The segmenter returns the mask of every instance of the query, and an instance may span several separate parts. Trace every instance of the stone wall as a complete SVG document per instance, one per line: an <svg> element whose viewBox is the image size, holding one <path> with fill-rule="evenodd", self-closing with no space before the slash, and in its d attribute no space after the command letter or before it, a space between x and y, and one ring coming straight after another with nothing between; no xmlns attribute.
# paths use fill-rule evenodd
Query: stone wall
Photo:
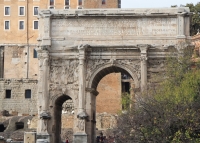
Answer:
<svg viewBox="0 0 200 143"><path fill-rule="evenodd" d="M116 127L117 119L118 115L116 114L109 114L105 112L103 113L97 113L96 116L96 127L98 130L102 130L111 129L115 127ZM62 114L62 129L73 129L74 121L74 114L68 115L70 114ZM29 123L30 123L28 127L30 128L28 129L36 129L37 127L38 120L38 116L36 116L32 118Z"/></svg>
<svg viewBox="0 0 200 143"><path fill-rule="evenodd" d="M0 82L0 110L6 110L10 112L10 114L18 114L16 113L23 114L37 114L37 107L36 109L37 103L37 80L23 79L18 80L12 79L1 79ZM25 98L25 91L26 89L30 89L31 91L31 98ZM6 98L6 90L11 90L11 96L10 98Z"/></svg>
<svg viewBox="0 0 200 143"><path fill-rule="evenodd" d="M116 114L109 114L105 112L103 113L97 113L96 118L96 128L99 130L105 130L115 128L117 124L117 119L118 115Z"/></svg>

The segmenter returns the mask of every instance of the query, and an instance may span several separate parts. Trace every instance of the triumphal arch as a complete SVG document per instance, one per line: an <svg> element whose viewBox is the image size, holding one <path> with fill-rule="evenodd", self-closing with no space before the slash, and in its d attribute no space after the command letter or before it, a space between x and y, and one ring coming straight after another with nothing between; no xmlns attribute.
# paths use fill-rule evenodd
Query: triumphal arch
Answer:
<svg viewBox="0 0 200 143"><path fill-rule="evenodd" d="M128 75L134 80L134 89L141 92L145 90L149 84L153 81L155 75L162 72L164 58L169 55L169 49L173 48L180 52L183 47L179 43L189 40L189 27L190 15L189 8L179 7L181 8L147 9L99 9L91 10L87 9L75 10L41 10L39 18L39 30L40 32L38 40L39 75L38 100L38 106L39 122L37 132L38 138L48 139L52 143L59 143L61 130L61 115L62 105L67 99L72 99L75 107L74 138L74 143L95 143L95 129L96 97L98 93L96 90L99 81L106 75L113 72L120 72Z"/></svg>

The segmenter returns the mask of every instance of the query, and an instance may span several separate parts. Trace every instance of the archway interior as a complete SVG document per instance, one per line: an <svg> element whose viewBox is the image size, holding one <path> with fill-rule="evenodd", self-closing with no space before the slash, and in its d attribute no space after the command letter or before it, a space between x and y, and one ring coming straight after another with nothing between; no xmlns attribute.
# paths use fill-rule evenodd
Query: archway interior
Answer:
<svg viewBox="0 0 200 143"><path fill-rule="evenodd" d="M61 138L62 133L61 135L62 131L61 133L62 129L62 117L63 103L70 100L72 101L72 98L67 95L63 95L59 97L55 102L55 108L54 115L55 119L54 120L55 124L54 122L55 128L55 135L56 133L55 138L56 136L55 141L57 142L61 142L61 140L62 136Z"/></svg>
<svg viewBox="0 0 200 143"><path fill-rule="evenodd" d="M132 78L129 72L122 68L115 66L109 66L111 67L107 67L103 69L99 72L97 73L92 82L92 88L97 89L97 87L101 79L105 76L111 73L121 73L122 75L126 75L128 77Z"/></svg>
<svg viewBox="0 0 200 143"><path fill-rule="evenodd" d="M115 126L116 119L116 115L121 109L122 111L122 103L121 101L123 92L127 92L130 93L130 89L131 85L130 83L134 81L131 75L127 70L117 66L111 66L105 68L98 72L94 78L92 82L92 88L96 89L99 93L99 94L96 98L96 104L93 105L97 106L93 108L94 115L97 122L96 124L96 128L101 131L105 131L105 130L114 128ZM98 138L98 131L96 131L97 140Z"/></svg>

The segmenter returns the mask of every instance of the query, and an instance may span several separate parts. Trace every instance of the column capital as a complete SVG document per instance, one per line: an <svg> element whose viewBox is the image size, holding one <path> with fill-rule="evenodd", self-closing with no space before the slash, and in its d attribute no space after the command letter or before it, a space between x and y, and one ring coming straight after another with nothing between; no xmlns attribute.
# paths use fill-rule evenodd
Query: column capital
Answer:
<svg viewBox="0 0 200 143"><path fill-rule="evenodd" d="M39 17L44 18L50 18L51 16L52 15L50 10L42 10L39 14L38 18L41 18Z"/></svg>
<svg viewBox="0 0 200 143"><path fill-rule="evenodd" d="M86 88L86 91L91 93L95 96L96 96L100 93L98 91L93 88Z"/></svg>
<svg viewBox="0 0 200 143"><path fill-rule="evenodd" d="M151 45L145 44L139 44L136 46L140 49L141 53L147 53L148 49L150 46Z"/></svg>
<svg viewBox="0 0 200 143"><path fill-rule="evenodd" d="M45 111L43 111L40 115L40 119L51 119L50 113L49 113Z"/></svg>
<svg viewBox="0 0 200 143"><path fill-rule="evenodd" d="M147 61L148 59L149 58L145 55L141 55L140 60L143 61Z"/></svg>
<svg viewBox="0 0 200 143"><path fill-rule="evenodd" d="M49 51L46 49L49 47L45 46L41 46L37 48L36 49L36 50L38 54L38 59L50 58L49 57Z"/></svg>
<svg viewBox="0 0 200 143"><path fill-rule="evenodd" d="M90 46L87 44L82 45L84 44L82 44L78 46L79 56L79 60L84 60L85 58L85 50Z"/></svg>

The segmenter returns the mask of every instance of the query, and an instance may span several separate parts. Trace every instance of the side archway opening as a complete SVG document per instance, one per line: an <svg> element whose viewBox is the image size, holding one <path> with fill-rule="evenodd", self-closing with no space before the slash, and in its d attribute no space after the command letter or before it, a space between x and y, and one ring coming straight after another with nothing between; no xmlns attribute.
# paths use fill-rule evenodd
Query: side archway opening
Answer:
<svg viewBox="0 0 200 143"><path fill-rule="evenodd" d="M74 106L73 101L71 97L67 95L63 95L59 97L55 100L54 116L55 134L55 141L58 142L63 142L67 139L72 142L73 130L74 110Z"/></svg>

